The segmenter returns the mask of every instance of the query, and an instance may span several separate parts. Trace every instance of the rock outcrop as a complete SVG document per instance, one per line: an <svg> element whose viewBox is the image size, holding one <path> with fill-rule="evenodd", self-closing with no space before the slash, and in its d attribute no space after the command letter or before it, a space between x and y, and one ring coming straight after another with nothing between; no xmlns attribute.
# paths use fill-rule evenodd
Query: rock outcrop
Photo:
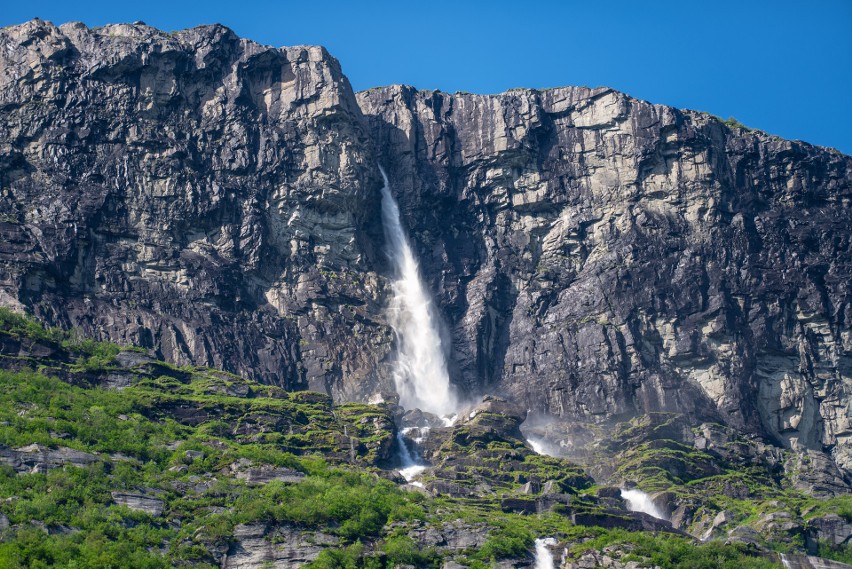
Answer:
<svg viewBox="0 0 852 569"><path fill-rule="evenodd" d="M379 212L378 162L386 168L426 279L448 327L451 377L462 394L499 393L531 412L596 424L657 411L682 413L693 425L715 421L795 450L828 452L841 468L852 469L852 332L850 214L852 159L835 151L726 125L710 115L646 103L608 89L515 90L492 96L424 92L397 85L354 94L337 62L320 47L268 48L237 37L225 27L209 26L168 34L141 24L98 27L33 21L0 31L0 302L30 311L51 324L82 329L87 335L147 347L176 364L209 365L282 387L323 391L342 401L394 390L390 370L394 340L384 316L388 280ZM825 485L812 477L801 484Z"/></svg>

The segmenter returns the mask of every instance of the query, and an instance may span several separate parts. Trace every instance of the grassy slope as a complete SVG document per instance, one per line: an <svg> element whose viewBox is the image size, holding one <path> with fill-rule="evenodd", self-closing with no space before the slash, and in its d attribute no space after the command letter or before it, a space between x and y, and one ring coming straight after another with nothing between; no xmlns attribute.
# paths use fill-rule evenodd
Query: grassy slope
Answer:
<svg viewBox="0 0 852 569"><path fill-rule="evenodd" d="M38 357L0 356L0 445L7 451L36 443L51 449L69 448L93 454L97 460L84 467L65 466L45 472L17 472L10 466L0 467L0 512L8 518L9 527L0 531L0 567L127 567L216 566L215 551L224 552L234 541L234 527L257 521L338 535L340 545L329 548L312 564L316 567L392 567L396 565L440 566L441 551L421 547L408 536L410 527L459 521L485 525L490 533L484 547L461 552L457 558L473 567L487 567L494 558L529 558L534 538L547 535L572 543L575 554L621 542L630 559L646 560L662 567L773 567L743 546L728 546L718 543L697 546L687 538L573 526L567 518L556 513L525 516L500 512L499 501L432 498L403 490L377 474L393 432L386 409L358 404L333 407L326 396L308 393L289 393L212 370L174 367L162 362L147 362L127 370L114 363L120 347L81 339L57 330L46 330L33 321L0 309L0 342L50 354ZM232 465L288 468L306 474L299 485L278 481L253 486L238 478ZM112 492L142 493L163 501L164 513L158 517L114 503ZM128 375L133 384L119 391L98 387L111 374Z"/></svg>

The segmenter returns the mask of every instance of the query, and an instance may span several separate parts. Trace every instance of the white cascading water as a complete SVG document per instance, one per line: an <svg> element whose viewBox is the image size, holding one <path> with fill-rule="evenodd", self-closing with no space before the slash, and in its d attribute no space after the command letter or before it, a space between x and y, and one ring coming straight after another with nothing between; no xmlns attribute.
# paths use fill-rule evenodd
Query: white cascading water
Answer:
<svg viewBox="0 0 852 569"><path fill-rule="evenodd" d="M555 565L553 555L548 546L552 546L556 545L556 540L553 538L540 538L535 540L535 569L554 569Z"/></svg>
<svg viewBox="0 0 852 569"><path fill-rule="evenodd" d="M422 483L412 481L427 468L426 466L419 462L414 454L411 453L406 443L402 432L397 432L397 442L399 446L399 455L401 466L399 472L405 479L408 482L422 487Z"/></svg>
<svg viewBox="0 0 852 569"><path fill-rule="evenodd" d="M642 512L663 520L667 519L666 515L655 505L648 494L638 489L621 489L621 496L627 501L629 510L637 512Z"/></svg>
<svg viewBox="0 0 852 569"><path fill-rule="evenodd" d="M548 454L545 450L543 443L539 440L534 438L527 438L526 440L535 453L539 455L546 455Z"/></svg>
<svg viewBox="0 0 852 569"><path fill-rule="evenodd" d="M397 392L400 397L400 405L408 409L416 408L442 416L455 411L456 402L452 392L446 363L432 303L420 279L417 263L413 255L400 221L399 209L390 191L390 185L385 171L380 167L384 183L382 190L382 221L389 255L394 271L393 293L389 309L389 321L396 334L398 345L397 367L394 376Z"/></svg>

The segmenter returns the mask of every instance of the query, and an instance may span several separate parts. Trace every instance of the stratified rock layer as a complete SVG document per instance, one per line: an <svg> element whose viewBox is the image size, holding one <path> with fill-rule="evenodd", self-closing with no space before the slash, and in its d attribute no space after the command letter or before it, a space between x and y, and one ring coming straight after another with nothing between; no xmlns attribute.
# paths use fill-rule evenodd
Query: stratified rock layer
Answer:
<svg viewBox="0 0 852 569"><path fill-rule="evenodd" d="M37 20L0 32L0 303L29 309L44 320L106 339L143 345L172 361L214 366L291 389L320 389L343 401L393 389L389 371L395 341L385 321L387 271L380 220L377 162L385 165L422 267L452 338L451 376L463 394L499 392L530 411L593 423L655 411L684 413L693 423L720 422L794 448L831 452L840 467L852 468L849 392L852 387L850 212L852 159L834 151L727 126L709 115L648 104L608 89L517 90L494 96L424 92L397 86L354 94L335 60L321 47L268 48L237 37L223 26L209 26L168 34L140 24L89 29L81 24L52 25Z"/></svg>
<svg viewBox="0 0 852 569"><path fill-rule="evenodd" d="M609 89L563 88L544 91L516 90L493 96L427 92L396 86L357 94L394 185L422 262L452 329L456 380L471 391L500 389L534 411L587 421L661 410L676 411L765 434L783 445L815 449L832 448L840 465L851 467L849 394L852 381L850 214L852 159L836 152L728 126L708 115L645 103Z"/></svg>
<svg viewBox="0 0 852 569"><path fill-rule="evenodd" d="M152 347L171 361L215 366L289 388L328 391L341 398L356 398L381 378L377 363L389 349L390 335L376 323L379 282L366 263L373 242L356 229L378 204L376 170L354 95L337 62L321 47L268 48L239 38L222 26L209 26L168 34L143 25L113 25L95 29L72 23L58 27L37 20L0 31L0 171L3 179L0 200L0 278L3 303L24 304L46 321L79 328L102 338Z"/></svg>

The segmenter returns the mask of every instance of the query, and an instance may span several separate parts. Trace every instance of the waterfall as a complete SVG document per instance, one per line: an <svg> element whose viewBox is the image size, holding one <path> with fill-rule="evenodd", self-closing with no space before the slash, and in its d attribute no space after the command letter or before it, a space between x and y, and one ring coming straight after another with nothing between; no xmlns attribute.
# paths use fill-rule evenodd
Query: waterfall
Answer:
<svg viewBox="0 0 852 569"><path fill-rule="evenodd" d="M416 476L425 470L426 466L420 463L415 455L411 452L406 443L402 432L397 431L397 440L399 448L399 454L401 466L399 471L407 482L422 486L422 484L412 481Z"/></svg>
<svg viewBox="0 0 852 569"><path fill-rule="evenodd" d="M417 262L414 257L400 221L399 209L390 191L390 185L385 171L379 166L385 184L382 189L382 219L388 254L394 269L394 280L392 284L392 297L389 308L389 321L396 335L398 345L397 366L393 376L403 408L416 408L442 416L452 412L456 404L451 388L447 366L437 326L437 318L429 296L420 279Z"/></svg>
<svg viewBox="0 0 852 569"><path fill-rule="evenodd" d="M666 515L655 505L648 494L636 488L628 490L621 489L621 497L627 501L629 510L637 512L642 512L663 520L667 519Z"/></svg>
<svg viewBox="0 0 852 569"><path fill-rule="evenodd" d="M527 437L525 440L536 454L540 455L553 456L558 456L548 450L550 450L544 441L535 437Z"/></svg>
<svg viewBox="0 0 852 569"><path fill-rule="evenodd" d="M553 569L555 568L553 555L548 546L556 545L556 540L553 538L540 538L535 540L535 562L534 569Z"/></svg>

